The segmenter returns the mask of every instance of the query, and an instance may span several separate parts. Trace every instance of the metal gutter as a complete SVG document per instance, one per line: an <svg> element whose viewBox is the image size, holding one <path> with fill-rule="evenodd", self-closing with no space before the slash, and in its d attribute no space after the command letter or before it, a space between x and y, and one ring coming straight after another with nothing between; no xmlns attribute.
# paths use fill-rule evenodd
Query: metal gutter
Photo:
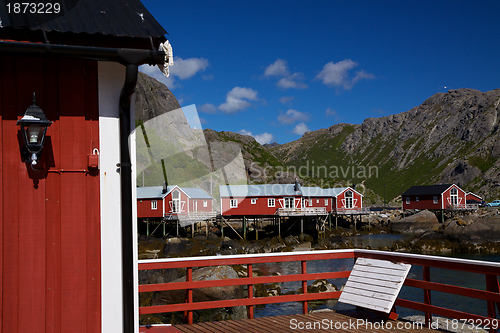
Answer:
<svg viewBox="0 0 500 333"><path fill-rule="evenodd" d="M122 288L123 302L123 333L134 333L135 304L133 253L133 244L134 240L133 233L133 216L132 171L128 141L131 130L131 121L130 114L131 98L135 90L138 73L138 66L144 64L163 64L165 60L165 53L161 51L140 49L112 48L43 44L20 42L0 41L0 54L5 54L19 56L33 56L53 58L79 59L117 62L126 66L126 75L124 84L121 91L119 103L120 133L120 160L122 232L122 274L123 284Z"/></svg>

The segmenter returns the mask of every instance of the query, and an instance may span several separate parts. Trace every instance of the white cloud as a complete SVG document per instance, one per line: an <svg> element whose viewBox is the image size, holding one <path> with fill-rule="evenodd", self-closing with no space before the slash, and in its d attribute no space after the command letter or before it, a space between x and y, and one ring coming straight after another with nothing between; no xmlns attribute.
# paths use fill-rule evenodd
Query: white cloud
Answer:
<svg viewBox="0 0 500 333"><path fill-rule="evenodd" d="M200 106L199 109L201 112L213 114L217 112L216 108L213 104L207 103Z"/></svg>
<svg viewBox="0 0 500 333"><path fill-rule="evenodd" d="M264 74L266 76L287 76L290 74L287 66L287 62L286 61L281 59L277 59L275 62L267 67Z"/></svg>
<svg viewBox="0 0 500 333"><path fill-rule="evenodd" d="M170 69L170 75L176 76L182 80L187 79L195 75L198 71L203 71L207 68L209 64L207 59L201 58L193 58L183 59L179 57L174 57L174 65Z"/></svg>
<svg viewBox="0 0 500 333"><path fill-rule="evenodd" d="M296 98L292 96L284 96L286 97L282 97L278 100L283 104L286 104L290 102Z"/></svg>
<svg viewBox="0 0 500 333"><path fill-rule="evenodd" d="M244 135L246 135L254 137L257 142L263 145L263 144L270 143L274 140L274 138L273 134L269 133L266 132L261 134L253 135L252 132L243 129L238 132L238 133Z"/></svg>
<svg viewBox="0 0 500 333"><path fill-rule="evenodd" d="M298 89L304 89L308 87L307 85L301 82L296 81L294 80L298 80L302 79L302 75L299 73L294 73L294 74L281 78L277 83L277 84L280 88L287 89L291 88Z"/></svg>
<svg viewBox="0 0 500 333"><path fill-rule="evenodd" d="M235 113L252 105L246 100L254 101L258 101L257 95L257 91L250 88L235 87L231 91L227 93L226 102L220 105L219 104L219 109L226 113Z"/></svg>
<svg viewBox="0 0 500 333"><path fill-rule="evenodd" d="M169 89L173 89L179 87L175 82L175 78L171 75L169 77L165 77L162 73L160 69L156 66L143 65L139 67L140 72L144 73L154 78L160 82L166 85Z"/></svg>
<svg viewBox="0 0 500 333"><path fill-rule="evenodd" d="M252 132L248 131L244 129L243 129L238 132L238 133L242 135L245 135L252 136Z"/></svg>
<svg viewBox="0 0 500 333"><path fill-rule="evenodd" d="M263 145L263 144L270 143L274 140L274 138L273 134L265 132L265 133L260 134L256 135L255 136L256 141Z"/></svg>
<svg viewBox="0 0 500 333"><path fill-rule="evenodd" d="M300 123L296 125L292 132L295 134L302 136L305 132L310 131L309 127L305 124L304 123Z"/></svg>
<svg viewBox="0 0 500 333"><path fill-rule="evenodd" d="M278 116L278 120L280 123L287 124L291 124L298 121L304 122L309 120L309 116L305 113L292 109L288 109L285 114L281 114Z"/></svg>
<svg viewBox="0 0 500 333"><path fill-rule="evenodd" d="M264 76L269 77L282 77L277 83L278 87L284 89L288 89L292 88L297 89L303 89L307 88L307 85L299 81L303 79L303 75L300 73L295 73L291 74L288 68L287 62L281 59L277 59L274 63L270 65L265 69Z"/></svg>
<svg viewBox="0 0 500 333"><path fill-rule="evenodd" d="M325 113L326 116L337 116L337 111L331 108L327 108L326 112Z"/></svg>
<svg viewBox="0 0 500 333"><path fill-rule="evenodd" d="M197 73L206 69L209 65L208 59L200 58L193 58L183 59L180 57L174 57L174 65L169 68L170 75L167 77L164 76L157 66L153 66L145 65L139 67L140 71L152 77L165 84L169 89L174 89L182 86L176 82L176 78L182 80L187 79L193 76Z"/></svg>
<svg viewBox="0 0 500 333"><path fill-rule="evenodd" d="M323 84L334 87L339 88L343 88L347 90L351 89L354 84L363 79L372 79L376 77L371 74L364 71L360 71L356 72L356 75L352 78L349 77L349 71L358 66L359 64L355 62L350 59L346 59L336 63L332 62L325 64L322 70L315 78L322 80Z"/></svg>

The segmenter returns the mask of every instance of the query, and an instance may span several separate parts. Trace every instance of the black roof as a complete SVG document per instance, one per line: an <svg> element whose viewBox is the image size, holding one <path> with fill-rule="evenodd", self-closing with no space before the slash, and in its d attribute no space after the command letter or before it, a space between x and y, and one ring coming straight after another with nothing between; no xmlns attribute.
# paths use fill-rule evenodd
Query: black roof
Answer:
<svg viewBox="0 0 500 333"><path fill-rule="evenodd" d="M149 12L139 0L70 0L48 1L43 3L60 3L60 12L49 14L29 14L30 8L27 8L26 13L14 14L14 3L22 3L24 1L0 0L0 27L6 29L10 28L28 30L39 30L43 29L47 32L98 34L106 36L147 38L152 37L165 39L164 35L167 33L164 29ZM23 4L20 10L24 10Z"/></svg>
<svg viewBox="0 0 500 333"><path fill-rule="evenodd" d="M417 186L413 186L402 194L402 196L419 195L439 195L441 194L453 184L442 184L438 185L433 185Z"/></svg>

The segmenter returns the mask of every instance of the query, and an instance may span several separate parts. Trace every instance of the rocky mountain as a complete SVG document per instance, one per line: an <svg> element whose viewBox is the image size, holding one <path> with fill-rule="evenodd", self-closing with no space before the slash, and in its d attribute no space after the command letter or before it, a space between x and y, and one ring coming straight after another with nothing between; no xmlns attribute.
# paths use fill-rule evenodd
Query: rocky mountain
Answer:
<svg viewBox="0 0 500 333"><path fill-rule="evenodd" d="M138 184L159 185L165 177L162 162L169 175L169 182L184 183L198 186L201 178L202 187L213 189L216 183L238 183L242 182L261 183L289 183L298 178L301 183L326 187L353 185L365 194L366 204L394 200L410 186L443 183L456 183L466 190L475 192L488 200L500 195L500 143L499 120L500 89L484 92L471 89L459 89L433 95L421 104L408 111L385 117L367 119L360 125L336 124L328 128L305 133L299 140L283 144L260 145L253 137L225 131L219 132L208 129L203 131L191 129L185 118L175 97L163 84L140 72L136 93L136 117L138 128L138 164L143 172L138 172Z"/></svg>
<svg viewBox="0 0 500 333"><path fill-rule="evenodd" d="M384 117L366 119L361 125L337 124L328 128L306 133L303 137L295 141L271 148L272 152L287 165L305 171L300 176L312 181L321 180L332 183L343 180L353 184L361 184L375 191L381 197L385 191L388 200L395 198L411 186L442 183L455 183L469 191L474 191L487 198L499 194L500 148L499 117L500 89L486 92L470 89L459 89L433 95L419 106L402 113Z"/></svg>
<svg viewBox="0 0 500 333"><path fill-rule="evenodd" d="M136 91L135 98L135 115L136 121L139 120L146 121L154 118L166 112L181 108L176 98L166 86L155 79L139 71L138 75L138 79L135 91Z"/></svg>

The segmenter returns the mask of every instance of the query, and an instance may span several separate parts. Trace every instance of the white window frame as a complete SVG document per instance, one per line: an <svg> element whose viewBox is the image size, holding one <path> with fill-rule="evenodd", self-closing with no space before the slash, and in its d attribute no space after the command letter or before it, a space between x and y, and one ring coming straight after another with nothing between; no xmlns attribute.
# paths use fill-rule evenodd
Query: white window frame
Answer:
<svg viewBox="0 0 500 333"><path fill-rule="evenodd" d="M319 198L317 198L316 201L317 204L319 204Z"/></svg>
<svg viewBox="0 0 500 333"><path fill-rule="evenodd" d="M458 205L458 190L456 188L452 188L450 191L450 199L451 205Z"/></svg>
<svg viewBox="0 0 500 333"><path fill-rule="evenodd" d="M353 192L349 190L350 191L346 191L344 195L345 203L345 208L350 209L352 209L354 205L354 200Z"/></svg>
<svg viewBox="0 0 500 333"><path fill-rule="evenodd" d="M419 202L419 197L417 195L416 199L416 202Z"/></svg>
<svg viewBox="0 0 500 333"><path fill-rule="evenodd" d="M151 210L157 210L157 200L153 200L152 202L151 200Z"/></svg>
<svg viewBox="0 0 500 333"><path fill-rule="evenodd" d="M283 200L283 207L286 208L291 209L295 208L294 202L295 204L295 198L293 197L284 197Z"/></svg>
<svg viewBox="0 0 500 333"><path fill-rule="evenodd" d="M275 207L275 198L268 198L268 207Z"/></svg>
<svg viewBox="0 0 500 333"><path fill-rule="evenodd" d="M208 202L209 201L205 200L203 202L203 207L208 207Z"/></svg>
<svg viewBox="0 0 500 333"><path fill-rule="evenodd" d="M409 205L411 200L410 201L410 197L406 197L406 204Z"/></svg>
<svg viewBox="0 0 500 333"><path fill-rule="evenodd" d="M433 204L438 204L438 196L433 196Z"/></svg>
<svg viewBox="0 0 500 333"><path fill-rule="evenodd" d="M238 206L238 200L236 199L230 199L230 208L237 208Z"/></svg>
<svg viewBox="0 0 500 333"><path fill-rule="evenodd" d="M256 204L257 202L257 198L251 198L251 204Z"/></svg>
<svg viewBox="0 0 500 333"><path fill-rule="evenodd" d="M181 212L181 195L179 191L176 190L172 192L172 213L176 214Z"/></svg>
<svg viewBox="0 0 500 333"><path fill-rule="evenodd" d="M325 206L328 206L328 198L323 199L325 200Z"/></svg>

